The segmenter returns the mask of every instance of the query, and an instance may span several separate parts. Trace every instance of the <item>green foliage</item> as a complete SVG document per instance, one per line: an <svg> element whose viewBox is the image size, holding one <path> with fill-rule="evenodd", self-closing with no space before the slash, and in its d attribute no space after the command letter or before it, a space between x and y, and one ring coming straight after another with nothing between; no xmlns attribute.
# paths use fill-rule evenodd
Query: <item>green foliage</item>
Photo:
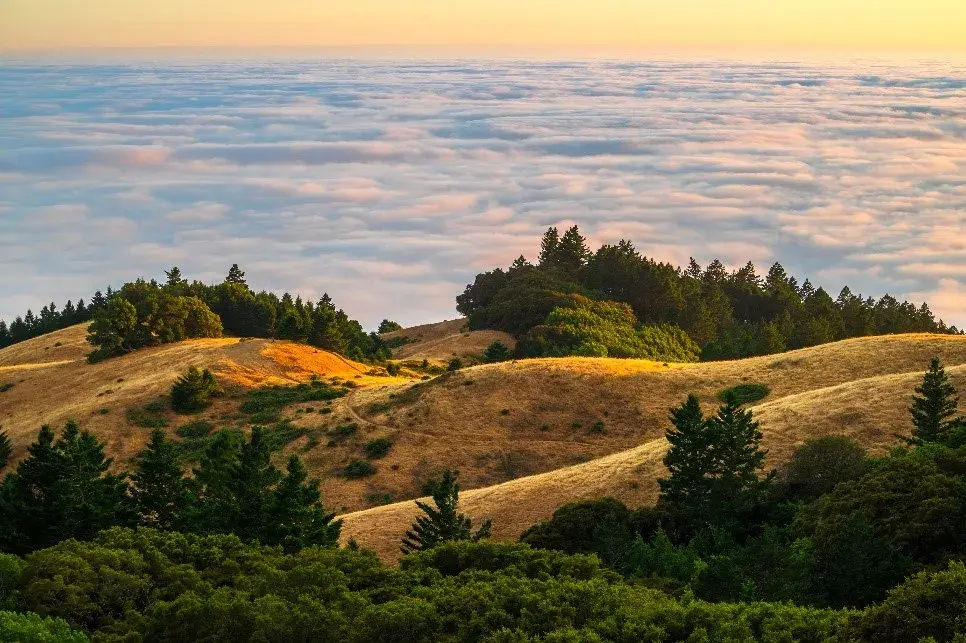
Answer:
<svg viewBox="0 0 966 643"><path fill-rule="evenodd" d="M576 294L566 296L561 304L552 310L543 323L532 328L520 341L517 350L520 355L528 357L567 355L634 358L686 362L697 361L700 353L698 347L680 329L667 325L638 328L637 319L629 305L610 301L597 301Z"/></svg>
<svg viewBox="0 0 966 643"><path fill-rule="evenodd" d="M89 433L80 431L76 423L69 421L58 439L46 425L41 429L36 442L29 446L27 458L20 462L16 471L8 474L0 487L0 550L20 554L51 545L67 538L88 538L98 531L111 526L130 524L135 520L134 508L127 494L127 484L122 476L108 473L112 463L104 454L104 445Z"/></svg>
<svg viewBox="0 0 966 643"><path fill-rule="evenodd" d="M958 404L955 387L950 383L943 367L938 358L934 358L924 375L921 385L915 389L916 393L909 409L913 423L911 444L937 443L949 444L954 431L966 421L956 416Z"/></svg>
<svg viewBox="0 0 966 643"><path fill-rule="evenodd" d="M33 613L16 613L9 611L0 611L0 641L15 643L85 643L90 640L83 632L71 630L69 624L60 619L46 618Z"/></svg>
<svg viewBox="0 0 966 643"><path fill-rule="evenodd" d="M198 439L206 437L213 431L215 427L212 423L202 420L194 420L176 429L176 434L181 437L187 439Z"/></svg>
<svg viewBox="0 0 966 643"><path fill-rule="evenodd" d="M673 512L686 517L694 527L711 526L738 528L742 514L753 510L773 475L760 479L759 475L764 465L765 453L759 447L762 434L750 411L744 410L732 401L721 406L716 416L704 419L697 397L690 395L682 405L671 410L672 427L666 431L670 447L664 459L670 477L658 480L661 489L659 504Z"/></svg>
<svg viewBox="0 0 966 643"><path fill-rule="evenodd" d="M372 459L377 459L385 457L389 452L393 445L393 441L391 439L384 437L380 437L369 441L365 444L364 449L367 458Z"/></svg>
<svg viewBox="0 0 966 643"><path fill-rule="evenodd" d="M960 641L966 630L966 569L962 562L954 561L945 570L918 573L890 591L887 598L882 602L857 615L846 633L860 640L877 641L884 643L904 643L908 641L925 641L927 636L936 641Z"/></svg>
<svg viewBox="0 0 966 643"><path fill-rule="evenodd" d="M22 559L13 555L0 553L0 610L13 609L16 603L16 593L21 584L24 564Z"/></svg>
<svg viewBox="0 0 966 643"><path fill-rule="evenodd" d="M12 444L6 431L0 430L0 470L7 465L12 455Z"/></svg>
<svg viewBox="0 0 966 643"><path fill-rule="evenodd" d="M457 474L447 469L434 489L432 496L435 508L421 501L415 502L424 515L418 516L403 540L401 549L405 553L428 550L444 542L466 540L477 541L489 537L492 523L487 519L483 520L476 531L472 531L472 519L458 512L459 496L459 486L456 480Z"/></svg>
<svg viewBox="0 0 966 643"><path fill-rule="evenodd" d="M562 235L553 227L542 238L539 263L535 266L520 257L507 269L498 268L481 274L456 298L458 311L469 319L471 328L502 330L527 341L517 347L520 356L567 354L601 355L605 347L612 356L640 348L625 330L592 330L574 345L571 330L588 321L572 315L564 319L547 320L556 308L572 306L572 295L577 294L612 305L627 304L636 318L645 324L644 340L650 354L661 354L685 345L687 356L700 354L706 360L769 354L856 336L910 332L959 333L958 329L935 319L928 306L901 302L887 295L876 301L843 289L837 299L806 281L801 285L776 262L762 278L750 262L731 273L716 259L703 269L692 259L687 268L678 268L640 255L629 241L603 246L591 254L576 227ZM689 344L659 336L653 345L646 336L647 327L678 326L701 350L692 350ZM611 345L594 340L594 334L604 334ZM666 361L691 361L669 356Z"/></svg>
<svg viewBox="0 0 966 643"><path fill-rule="evenodd" d="M180 377L171 387L171 405L176 412L186 414L197 412L207 407L211 397L217 395L219 389L215 378L209 369L200 370L192 365L185 374Z"/></svg>
<svg viewBox="0 0 966 643"><path fill-rule="evenodd" d="M250 391L247 398L242 404L240 408L242 412L250 415L253 422L264 424L280 421L282 409L290 405L309 402L333 400L346 395L346 389L334 389L320 380L314 380L310 383L293 386L267 386Z"/></svg>
<svg viewBox="0 0 966 643"><path fill-rule="evenodd" d="M189 488L181 467L181 459L178 446L168 439L164 431L157 429L152 432L150 441L138 456L135 470L131 476L131 495L140 517L141 524L158 529L174 529L181 527L179 523L189 502Z"/></svg>
<svg viewBox="0 0 966 643"><path fill-rule="evenodd" d="M759 384L741 384L723 390L717 394L718 399L722 402L727 402L731 400L738 405L743 405L753 403L765 398L770 392L769 386Z"/></svg>
<svg viewBox="0 0 966 643"><path fill-rule="evenodd" d="M380 324L377 331L380 334L388 333L393 332L398 330L402 330L403 327L399 324L397 322L386 319L384 319Z"/></svg>
<svg viewBox="0 0 966 643"><path fill-rule="evenodd" d="M529 528L520 536L520 541L537 548L562 551L570 554L583 553L596 553L606 565L623 570L628 551L637 533L631 513L623 503L611 498L567 504L557 509L549 520Z"/></svg>
<svg viewBox="0 0 966 643"><path fill-rule="evenodd" d="M510 350L503 342L496 340L489 345L483 352L483 361L486 363L496 363L509 360L511 356Z"/></svg>
<svg viewBox="0 0 966 643"><path fill-rule="evenodd" d="M0 386L0 393L4 393L7 392L12 389L15 385L14 383L5 383L1 385Z"/></svg>
<svg viewBox="0 0 966 643"><path fill-rule="evenodd" d="M810 502L816 500L821 496L831 492L841 483L857 479L865 472L866 451L854 438L843 436L831 435L807 441L795 451L791 459L784 468L784 481L787 496L792 499Z"/></svg>
<svg viewBox="0 0 966 643"><path fill-rule="evenodd" d="M372 476L377 472L376 468L370 463L364 460L354 459L343 468L343 475L349 479L357 479Z"/></svg>
<svg viewBox="0 0 966 643"><path fill-rule="evenodd" d="M358 432L358 425L354 423L348 424L341 424L328 431L328 434L331 438L333 443L331 446L342 443L356 435Z"/></svg>
<svg viewBox="0 0 966 643"><path fill-rule="evenodd" d="M398 362L387 362L386 367L387 373L391 376L396 376L400 374L402 370L402 365Z"/></svg>
<svg viewBox="0 0 966 643"><path fill-rule="evenodd" d="M850 614L768 603L714 605L686 597L680 600L643 586L628 584L601 568L595 557L534 550L524 545L452 542L406 556L398 569L384 568L370 552L307 548L294 553L244 544L233 536L202 537L142 529L135 531L115 529L99 534L93 542L70 541L32 555L27 561L22 591L27 609L60 618L99 637L127 640L294 641L420 641L450 643L465 641L605 641L669 643L683 641L832 641Z"/></svg>
<svg viewBox="0 0 966 643"><path fill-rule="evenodd" d="M463 368L463 363L461 359L457 357L453 357L449 362L447 367L447 371L453 372L459 370Z"/></svg>

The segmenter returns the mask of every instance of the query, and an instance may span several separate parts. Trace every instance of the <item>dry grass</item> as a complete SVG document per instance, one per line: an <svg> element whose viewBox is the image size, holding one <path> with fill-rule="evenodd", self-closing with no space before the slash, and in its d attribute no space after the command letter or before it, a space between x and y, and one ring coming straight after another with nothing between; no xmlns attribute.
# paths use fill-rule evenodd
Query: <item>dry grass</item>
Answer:
<svg viewBox="0 0 966 643"><path fill-rule="evenodd" d="M405 337L413 341L393 350L393 357L402 360L419 360L426 359L431 362L437 363L448 362L451 358L481 354L493 341L501 341L512 349L515 345L514 337L506 333L488 330L480 331L470 331L465 329L466 319L458 319L413 327L381 335L387 340L399 337Z"/></svg>
<svg viewBox="0 0 966 643"><path fill-rule="evenodd" d="M930 357L940 356L960 387L966 387L966 337L913 335L856 339L774 356L730 362L682 365L636 360L577 358L529 360L481 366L446 374L428 382L372 375L369 367L300 344L231 338L191 341L152 348L90 366L83 359L87 349L84 327L75 327L0 350L0 385L14 384L0 395L0 425L10 433L18 458L44 422L57 427L71 417L103 439L122 467L145 443L150 431L128 423L125 413L164 396L175 378L190 365L211 368L225 385L239 388L304 381L313 376L356 384L349 396L326 405L306 404L285 410L285 417L308 433L285 448L301 454L313 475L320 478L327 505L346 515L344 534L392 559L416 508L410 501L370 509L388 497L399 500L416 497L430 472L443 468L459 469L468 513L493 518L497 538L516 538L525 527L549 516L556 507L572 500L612 495L636 506L654 500L661 471L667 410L693 391L712 412L719 391L743 382L769 385L772 393L754 407L763 427L771 464L784 462L796 446L808 438L831 433L849 433L874 450L894 444L893 433L909 429L904 407ZM363 456L362 445L381 436L394 441L389 455L375 462L377 475L361 480L347 480L339 474L347 462ZM423 327L423 349L468 344L455 321ZM218 426L244 426L235 397L220 399L200 417ZM358 427L349 437L333 440L333 431L350 423ZM170 417L169 432L193 418ZM479 351L493 339L475 339ZM603 432L591 427L602 421Z"/></svg>
<svg viewBox="0 0 966 643"><path fill-rule="evenodd" d="M212 369L224 387L245 387L302 382L314 375L327 379L337 377L363 385L375 383L404 382L408 380L366 375L370 368L308 346L260 339L241 340L237 338L201 339L154 347L91 365L83 359L88 350L85 326L76 326L0 350L0 384L14 384L0 396L0 426L9 433L14 446L14 459L20 458L42 424L59 427L68 419L74 419L107 443L110 454L122 465L142 448L151 431L133 426L126 418L126 412L143 406L167 394L173 381L191 365ZM237 411L237 401L221 398L203 415L216 421Z"/></svg>
<svg viewBox="0 0 966 643"><path fill-rule="evenodd" d="M657 491L656 479L663 473L664 432L668 408L680 402L689 391L698 394L709 412L715 407L718 391L743 381L767 384L773 392L754 408L764 430L770 466L780 465L806 439L832 433L852 435L874 451L895 443L894 433L909 430L905 406L930 357L937 355L947 364L957 386L966 387L966 337L909 335L857 339L780 355L731 362L663 366L649 362L586 359L536 360L472 368L431 383L408 411L420 418L419 431L432 435L436 464L457 466L462 474L465 510L472 516L493 518L496 538L515 538L530 524L548 518L555 508L569 501L610 495L636 506L654 501ZM346 515L344 534L389 559L397 557L397 544L416 511L411 501ZM539 450L547 472L484 488L484 471L466 465L464 454L489 435L485 448L500 444L505 448ZM570 419L602 417L607 434L599 436L572 429ZM591 460L569 467L578 445ZM406 431L402 427L397 442L404 451ZM466 390L473 388L472 404L467 404ZM508 417L498 414L504 407L512 410ZM534 427L551 426L546 432ZM470 388L461 383L472 379Z"/></svg>

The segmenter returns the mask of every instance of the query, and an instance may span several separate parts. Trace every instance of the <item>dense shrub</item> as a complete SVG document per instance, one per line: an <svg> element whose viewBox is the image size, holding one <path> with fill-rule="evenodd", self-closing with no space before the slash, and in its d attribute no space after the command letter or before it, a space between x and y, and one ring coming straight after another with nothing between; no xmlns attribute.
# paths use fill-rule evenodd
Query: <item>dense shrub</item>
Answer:
<svg viewBox="0 0 966 643"><path fill-rule="evenodd" d="M638 327L638 322L630 306L618 302L592 300L581 295L567 295L542 323L532 328L519 342L516 353L525 357L577 355L582 356L633 358L686 362L698 361L700 350L681 329L667 325Z"/></svg>
<svg viewBox="0 0 966 643"><path fill-rule="evenodd" d="M180 413L191 413L199 411L208 406L210 398L218 393L218 386L215 378L209 369L200 370L193 366L173 384L171 390L171 403L174 410Z"/></svg>
<svg viewBox="0 0 966 643"><path fill-rule="evenodd" d="M377 470L372 464L364 460L354 459L344 467L343 473L346 478L353 479L368 477L374 475Z"/></svg>
<svg viewBox="0 0 966 643"><path fill-rule="evenodd" d="M503 342L496 340L489 345L483 352L483 361L487 363L496 363L509 360L511 356L511 351Z"/></svg>
<svg viewBox="0 0 966 643"><path fill-rule="evenodd" d="M758 401L766 397L770 393L770 389L764 384L741 384L722 390L717 396L720 401L725 402L732 400L737 404L741 405L748 404Z"/></svg>
<svg viewBox="0 0 966 643"><path fill-rule="evenodd" d="M799 500L812 501L832 491L838 484L859 478L865 470L866 450L852 437L831 435L807 441L797 449L783 471L783 481L788 497Z"/></svg>
<svg viewBox="0 0 966 643"><path fill-rule="evenodd" d="M365 444L364 449L367 458L372 459L378 459L386 456L393 445L393 441L391 439L384 437L380 437L369 441Z"/></svg>

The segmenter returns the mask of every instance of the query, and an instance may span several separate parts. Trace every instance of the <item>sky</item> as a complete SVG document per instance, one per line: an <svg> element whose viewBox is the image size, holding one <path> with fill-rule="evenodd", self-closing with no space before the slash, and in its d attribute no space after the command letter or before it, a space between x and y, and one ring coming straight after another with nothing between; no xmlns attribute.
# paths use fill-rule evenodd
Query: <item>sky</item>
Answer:
<svg viewBox="0 0 966 643"><path fill-rule="evenodd" d="M345 58L74 62L21 59L0 62L0 297L0 318L10 319L53 300L59 304L140 276L160 278L175 264L190 278L216 283L236 261L257 289L294 291L311 300L325 293L370 329L386 316L408 325L456 317L454 299L479 271L508 265L522 253L533 260L546 227L579 224L593 246L629 238L647 256L681 265L693 256L704 266L716 256L733 268L753 260L763 274L774 261L836 295L844 284L865 295L924 300L949 323L966 327L966 65L948 60L746 60L655 56L633 60L440 59L376 60Z"/></svg>
<svg viewBox="0 0 966 643"><path fill-rule="evenodd" d="M582 49L778 49L896 51L966 51L966 4L961 0L458 0L351 0L166 0L162 2L133 2L127 0L0 0L0 49L38 49L88 47L376 47L394 45L503 49L521 47L573 52Z"/></svg>

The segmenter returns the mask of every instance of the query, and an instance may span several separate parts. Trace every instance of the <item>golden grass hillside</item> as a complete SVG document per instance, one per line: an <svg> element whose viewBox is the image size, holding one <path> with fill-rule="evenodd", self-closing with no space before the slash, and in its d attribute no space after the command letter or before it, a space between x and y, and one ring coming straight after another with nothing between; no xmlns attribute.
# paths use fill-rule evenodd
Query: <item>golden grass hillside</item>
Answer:
<svg viewBox="0 0 966 643"><path fill-rule="evenodd" d="M772 393L753 408L763 427L770 467L783 463L804 440L832 433L852 435L872 450L881 450L895 443L894 433L910 429L905 407L930 357L939 356L946 364L956 385L966 387L966 336L904 335L854 339L784 354L730 362L668 366L636 360L583 359L533 360L472 368L417 386L418 394L395 394L403 402L381 420L426 445L423 467L454 466L462 471L464 509L472 516L493 518L495 538L515 539L528 526L547 517L564 502L610 495L636 506L654 501L657 491L656 479L663 474L664 432L668 408L679 403L689 391L698 394L710 412L717 404L716 395L724 388L744 382L767 384ZM344 535L390 559L398 555L398 542L417 511L411 501L345 515ZM481 484L489 471L477 465L484 440L489 450L522 459L534 453L531 465L542 468L539 473L494 485ZM603 434L587 430L597 421L603 422Z"/></svg>
<svg viewBox="0 0 966 643"><path fill-rule="evenodd" d="M509 334L494 330L471 331L466 328L466 319L458 319L417 326L383 334L382 338L386 340L406 338L407 343L392 350L393 357L400 360L426 360L437 363L447 362L454 357L466 357L481 354L493 341L501 341L512 349L515 345L515 339Z"/></svg>
<svg viewBox="0 0 966 643"><path fill-rule="evenodd" d="M210 368L224 387L243 389L268 384L293 384L305 381L314 375L328 379L350 380L361 386L375 383L404 382L409 380L370 375L372 368L305 345L260 339L221 338L192 340L149 348L94 364L86 364L85 357L89 350L85 326L75 326L0 350L0 388L8 388L0 396L0 425L9 435L14 446L14 459L20 458L42 424L49 424L58 430L67 419L74 419L107 443L109 453L122 465L142 448L151 431L132 424L127 415L130 410L140 408L168 394L171 384L190 366ZM236 417L237 400L220 399L202 416L178 416L168 413L172 433L179 424L201 417L223 427Z"/></svg>

